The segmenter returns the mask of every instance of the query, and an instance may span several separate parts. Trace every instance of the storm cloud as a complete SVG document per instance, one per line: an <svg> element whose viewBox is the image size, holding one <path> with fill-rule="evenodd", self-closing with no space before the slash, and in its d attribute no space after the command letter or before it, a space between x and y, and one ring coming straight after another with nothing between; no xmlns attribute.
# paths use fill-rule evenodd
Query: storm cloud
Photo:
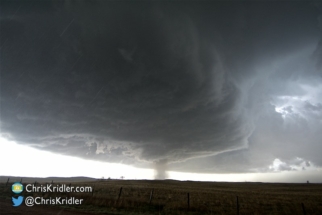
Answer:
<svg viewBox="0 0 322 215"><path fill-rule="evenodd" d="M154 165L159 171L156 178L166 178L166 169L200 172L248 172L265 171L277 159L282 162L274 170L292 170L288 164L295 159L321 166L322 95L321 58L321 5L308 2L144 2L84 1L52 1L28 3L16 2L1 2L1 134L6 138L44 150L91 159L142 166Z"/></svg>

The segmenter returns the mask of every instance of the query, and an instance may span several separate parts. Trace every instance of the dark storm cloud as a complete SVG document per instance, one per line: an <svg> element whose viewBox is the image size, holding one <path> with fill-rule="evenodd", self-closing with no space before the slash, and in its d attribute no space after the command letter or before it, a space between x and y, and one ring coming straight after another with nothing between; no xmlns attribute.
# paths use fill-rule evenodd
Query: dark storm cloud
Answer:
<svg viewBox="0 0 322 215"><path fill-rule="evenodd" d="M315 51L314 53L314 57L315 57L317 61L316 65L318 69L321 69L322 63L322 37L319 42L318 46ZM320 2L314 2L315 7L319 10L319 16L317 17L318 21L318 25L320 29L320 34L322 30L322 3Z"/></svg>
<svg viewBox="0 0 322 215"><path fill-rule="evenodd" d="M300 146L304 140L300 133L292 134L302 128L305 124L293 103L279 109L293 116L296 122L289 126L289 134L282 129L283 119L273 106L286 100L280 96L305 96L308 91L295 84L296 80L302 80L307 83L319 73L312 60L313 51L309 50L305 58L299 56L298 64L311 71L307 77L294 63L297 56L276 64L283 56L292 56L297 52L311 46L318 47L319 32L317 19L319 11L315 5L303 2L200 2L165 2L62 1L28 4L21 2L3 3L1 14L1 125L2 133L19 142L43 149L93 159L129 163L152 162L159 171L157 177L163 179L168 163L180 162L195 158L199 161L194 168L178 164L185 170L211 171L248 171L253 168L269 165L278 154L281 158L300 156L302 148L297 146L292 153L286 156L286 146L278 153L279 144L283 141L287 144ZM309 111L317 111L319 104L309 101L300 107ZM310 139L315 150L321 147L317 141L320 134L312 133ZM266 156L261 156L270 150L274 152ZM305 156L309 157L311 150L306 150ZM213 169L213 162L219 165ZM297 122L301 127L294 126ZM200 168L200 163L206 163ZM275 103L271 104L272 97Z"/></svg>

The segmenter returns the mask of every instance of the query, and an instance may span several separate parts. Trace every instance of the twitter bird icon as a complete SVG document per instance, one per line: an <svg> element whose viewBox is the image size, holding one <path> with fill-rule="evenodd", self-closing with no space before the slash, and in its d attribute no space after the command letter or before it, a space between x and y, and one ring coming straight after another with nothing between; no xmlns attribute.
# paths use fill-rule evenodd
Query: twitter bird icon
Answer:
<svg viewBox="0 0 322 215"><path fill-rule="evenodd" d="M16 198L12 197L13 206L15 206L16 207L21 205L23 201L23 196L19 196Z"/></svg>

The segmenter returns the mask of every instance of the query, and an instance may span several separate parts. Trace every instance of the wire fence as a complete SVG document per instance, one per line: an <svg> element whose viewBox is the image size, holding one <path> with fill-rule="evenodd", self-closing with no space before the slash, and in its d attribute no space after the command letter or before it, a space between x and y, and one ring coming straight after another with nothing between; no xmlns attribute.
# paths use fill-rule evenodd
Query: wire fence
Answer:
<svg viewBox="0 0 322 215"><path fill-rule="evenodd" d="M218 195L214 197L214 194L210 192L208 193L194 191L187 193L185 189L169 190L159 188L127 186L121 186L119 187L101 184L91 183L94 186L92 192L86 193L28 193L28 195L49 197L50 196L62 196L83 198L85 204L102 207L123 208L129 209L140 208L154 208L159 211L164 211L169 213L176 210L183 211L200 212L200 214L287 214L301 214L305 215L312 214L322 214L322 200L319 204L308 202L297 202L296 200L292 202L282 202L274 199L270 202L265 200L264 202L259 199L237 196L229 195L222 198ZM34 186L61 185L63 184L69 186L75 185L79 186L81 184L67 183L57 183L53 181L45 183L39 183L36 181L32 183ZM9 178L5 185L5 190L9 185ZM24 186L31 183L24 183L20 180Z"/></svg>

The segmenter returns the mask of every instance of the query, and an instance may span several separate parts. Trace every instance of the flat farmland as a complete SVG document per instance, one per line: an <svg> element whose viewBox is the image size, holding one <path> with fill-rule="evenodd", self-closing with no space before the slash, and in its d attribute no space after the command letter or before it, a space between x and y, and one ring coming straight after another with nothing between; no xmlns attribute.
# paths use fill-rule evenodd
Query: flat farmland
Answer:
<svg viewBox="0 0 322 215"><path fill-rule="evenodd" d="M28 214L28 211L34 210L29 214L37 214L35 211L39 210L39 214L44 214L46 212L53 214L75 214L79 213L88 214L134 214L170 214L262 214L322 214L322 184L255 183L248 182L242 183L208 182L176 181L171 180L96 180L98 181L78 182L54 182L53 186L64 184L67 186L91 186L94 192L80 193L28 193L25 191L21 194L25 197L29 196L46 198L63 197L73 197L84 200L82 205L37 205L30 207L23 205L17 208L10 205L13 194L11 190L12 183L1 183L0 186L1 193L0 198L0 214L16 214L17 210L24 210L24 214ZM46 182L36 183L36 186L45 186Z"/></svg>

